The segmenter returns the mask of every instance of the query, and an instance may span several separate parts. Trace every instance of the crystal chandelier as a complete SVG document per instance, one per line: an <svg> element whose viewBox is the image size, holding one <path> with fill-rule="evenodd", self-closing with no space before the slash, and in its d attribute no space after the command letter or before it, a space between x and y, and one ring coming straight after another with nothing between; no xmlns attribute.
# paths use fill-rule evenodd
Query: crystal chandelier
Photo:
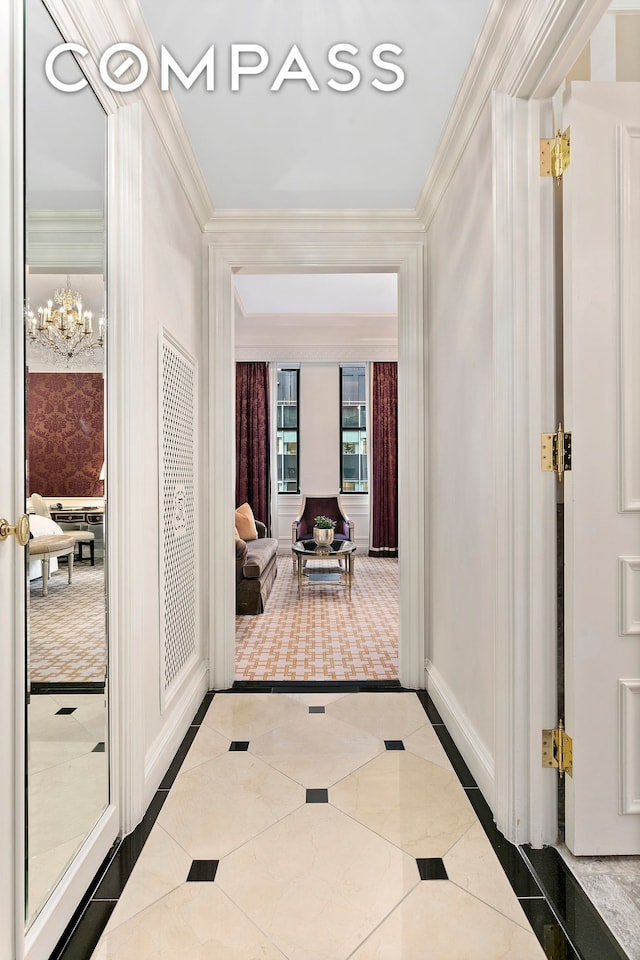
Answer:
<svg viewBox="0 0 640 960"><path fill-rule="evenodd" d="M81 296L71 289L70 277L68 274L66 288L59 288L55 291L53 300L49 300L46 306L38 308L36 316L30 308L28 303L25 311L26 329L30 343L44 357L54 355L58 362L64 361L68 366L73 358L90 356L104 345L104 318L99 318L97 336L93 329L93 317L91 311L83 310Z"/></svg>

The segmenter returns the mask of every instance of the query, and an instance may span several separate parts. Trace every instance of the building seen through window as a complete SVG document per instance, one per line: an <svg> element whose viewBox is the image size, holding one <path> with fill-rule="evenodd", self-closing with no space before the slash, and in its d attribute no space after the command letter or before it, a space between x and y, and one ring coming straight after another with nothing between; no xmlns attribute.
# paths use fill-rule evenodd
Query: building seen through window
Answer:
<svg viewBox="0 0 640 960"><path fill-rule="evenodd" d="M341 492L368 493L367 453L367 396L366 369L364 364L356 365L341 365L341 389L340 393L341 421Z"/></svg>
<svg viewBox="0 0 640 960"><path fill-rule="evenodd" d="M277 373L277 485L278 493L299 493L299 427L298 408L299 386L299 369L279 369Z"/></svg>

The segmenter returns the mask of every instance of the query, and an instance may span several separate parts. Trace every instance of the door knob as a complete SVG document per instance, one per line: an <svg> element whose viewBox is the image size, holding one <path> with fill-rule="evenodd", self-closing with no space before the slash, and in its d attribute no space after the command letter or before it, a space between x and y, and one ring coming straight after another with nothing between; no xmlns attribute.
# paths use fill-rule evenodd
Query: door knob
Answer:
<svg viewBox="0 0 640 960"><path fill-rule="evenodd" d="M21 514L18 518L15 525L12 527L6 519L0 519L0 542L4 540L11 535L15 535L17 541L20 546L25 546L29 540L30 534L30 528L29 517L25 514Z"/></svg>

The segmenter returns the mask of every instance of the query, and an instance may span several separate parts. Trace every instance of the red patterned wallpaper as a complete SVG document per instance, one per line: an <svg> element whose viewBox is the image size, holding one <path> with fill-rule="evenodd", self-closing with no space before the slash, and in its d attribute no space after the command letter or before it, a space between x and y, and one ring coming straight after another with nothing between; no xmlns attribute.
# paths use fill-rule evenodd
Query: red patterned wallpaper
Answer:
<svg viewBox="0 0 640 960"><path fill-rule="evenodd" d="M28 495L35 491L43 496L102 496L104 484L99 477L104 458L104 379L101 373L29 373L27 379L27 421Z"/></svg>

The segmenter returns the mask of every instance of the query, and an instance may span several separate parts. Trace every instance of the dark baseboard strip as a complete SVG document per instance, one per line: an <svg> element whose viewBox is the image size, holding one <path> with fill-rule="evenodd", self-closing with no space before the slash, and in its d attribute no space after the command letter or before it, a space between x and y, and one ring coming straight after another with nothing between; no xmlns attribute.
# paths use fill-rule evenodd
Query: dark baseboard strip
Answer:
<svg viewBox="0 0 640 960"><path fill-rule="evenodd" d="M34 682L30 684L30 695L50 695L75 694L94 694L103 693L105 689L105 682Z"/></svg>
<svg viewBox="0 0 640 960"><path fill-rule="evenodd" d="M522 855L532 874L535 878L577 957L581 960L628 960L628 956L611 932L560 854L553 846L537 849L525 844L521 849Z"/></svg>

